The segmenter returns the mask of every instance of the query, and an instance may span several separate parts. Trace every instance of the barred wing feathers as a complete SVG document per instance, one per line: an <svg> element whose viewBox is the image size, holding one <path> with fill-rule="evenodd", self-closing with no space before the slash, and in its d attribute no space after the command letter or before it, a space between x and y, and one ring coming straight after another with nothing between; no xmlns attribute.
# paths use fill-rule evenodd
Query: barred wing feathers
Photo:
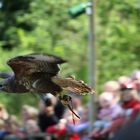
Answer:
<svg viewBox="0 0 140 140"><path fill-rule="evenodd" d="M62 87L63 89L68 91L71 92L82 95L84 95L88 93L93 94L95 91L82 81L78 80L75 79L70 77L66 78L63 78L56 76L52 78L53 82Z"/></svg>

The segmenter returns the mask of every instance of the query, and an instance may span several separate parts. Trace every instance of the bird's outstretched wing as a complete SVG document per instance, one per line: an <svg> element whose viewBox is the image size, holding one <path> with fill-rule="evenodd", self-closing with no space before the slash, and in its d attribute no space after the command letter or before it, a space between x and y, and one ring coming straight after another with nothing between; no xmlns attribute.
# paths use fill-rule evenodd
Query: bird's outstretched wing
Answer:
<svg viewBox="0 0 140 140"><path fill-rule="evenodd" d="M52 75L52 76L56 75L59 71L59 69L58 64L62 64L62 63L66 62L66 61L59 57L51 55L45 54L39 54L36 53L32 54L20 56L15 57L9 60L7 63L12 69L14 71L16 79L21 79L21 77L26 77L26 78L31 76L32 74L37 73L47 73Z"/></svg>
<svg viewBox="0 0 140 140"><path fill-rule="evenodd" d="M56 78L56 76L52 78L53 82L60 86L62 87L60 88L64 88L63 89L68 91L71 92L82 95L84 95L88 93L92 94L96 92L86 84L85 85L84 81L76 80L76 79L71 77L65 78L61 78L57 76Z"/></svg>

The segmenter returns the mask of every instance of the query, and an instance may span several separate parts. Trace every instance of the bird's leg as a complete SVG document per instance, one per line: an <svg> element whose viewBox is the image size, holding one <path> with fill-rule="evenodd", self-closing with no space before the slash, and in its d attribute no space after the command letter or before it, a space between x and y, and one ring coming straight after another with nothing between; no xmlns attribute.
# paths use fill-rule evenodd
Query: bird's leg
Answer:
<svg viewBox="0 0 140 140"><path fill-rule="evenodd" d="M60 94L58 97L62 103L64 105L68 105L69 103L72 99L71 97L65 94Z"/></svg>
<svg viewBox="0 0 140 140"><path fill-rule="evenodd" d="M62 94L60 95L59 96L60 101L61 99L62 104L66 105L75 116L80 119L80 117L73 111L73 107L74 106L70 106L70 102L71 104L72 105L72 98L70 96L63 94L65 95Z"/></svg>

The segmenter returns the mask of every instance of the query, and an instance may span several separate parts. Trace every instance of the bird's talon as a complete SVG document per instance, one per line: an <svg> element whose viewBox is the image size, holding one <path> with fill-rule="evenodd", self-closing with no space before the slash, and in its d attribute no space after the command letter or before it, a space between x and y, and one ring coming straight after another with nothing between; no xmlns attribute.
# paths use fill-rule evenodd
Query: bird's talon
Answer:
<svg viewBox="0 0 140 140"><path fill-rule="evenodd" d="M80 119L80 117L74 112L72 107L71 107L69 103L72 102L72 98L70 96L66 95L61 95L63 96L59 96L59 98L64 105L66 105L75 116Z"/></svg>
<svg viewBox="0 0 140 140"><path fill-rule="evenodd" d="M64 105L68 105L69 103L72 99L70 96L64 95L60 95L59 98Z"/></svg>

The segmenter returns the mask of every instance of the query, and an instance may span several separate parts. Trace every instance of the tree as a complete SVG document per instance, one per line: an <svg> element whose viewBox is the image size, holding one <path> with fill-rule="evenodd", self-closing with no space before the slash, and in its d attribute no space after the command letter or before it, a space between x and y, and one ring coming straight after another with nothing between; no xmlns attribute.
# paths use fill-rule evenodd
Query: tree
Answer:
<svg viewBox="0 0 140 140"><path fill-rule="evenodd" d="M98 57L98 72L99 84L103 84L106 80L114 79L121 75L129 75L133 69L135 69L140 68L139 59L140 44L139 41L140 37L139 36L140 27L139 29L140 20L139 22L140 14L140 6L137 0L131 0L133 1L126 0L122 1L114 0L112 1L105 1L107 2L98 1L97 5L98 9L97 14L98 21L97 26L97 35Z"/></svg>

